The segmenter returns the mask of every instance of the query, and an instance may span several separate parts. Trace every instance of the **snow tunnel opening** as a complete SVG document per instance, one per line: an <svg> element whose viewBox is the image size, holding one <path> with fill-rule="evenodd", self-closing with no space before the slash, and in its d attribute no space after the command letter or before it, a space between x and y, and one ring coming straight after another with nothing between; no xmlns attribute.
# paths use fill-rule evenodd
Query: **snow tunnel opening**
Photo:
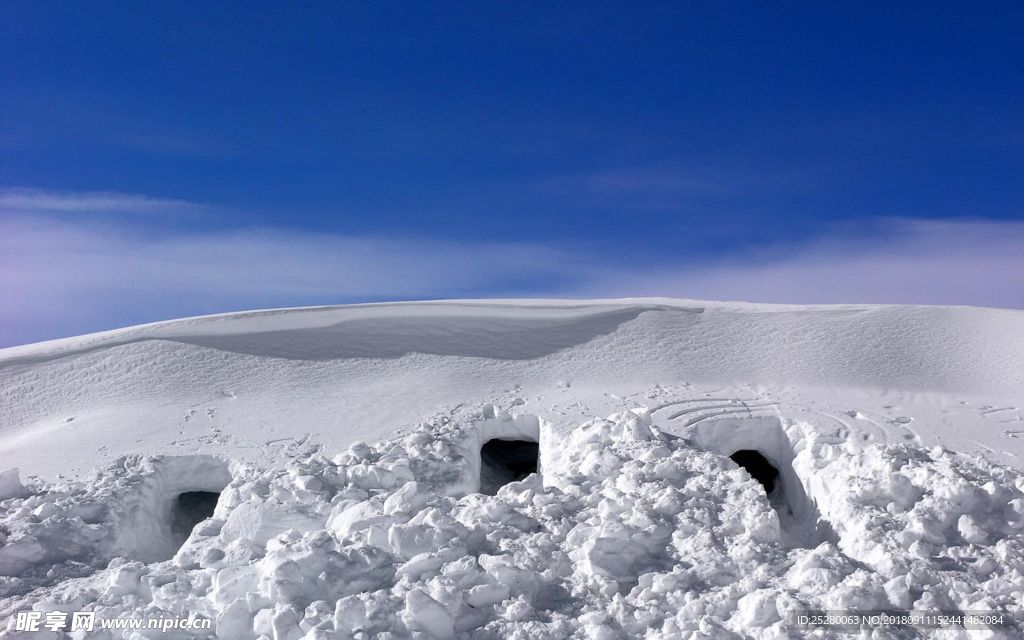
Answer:
<svg viewBox="0 0 1024 640"><path fill-rule="evenodd" d="M172 536L179 546L187 540L196 525L213 516L220 495L220 491L186 491L177 495L172 504L170 526Z"/></svg>
<svg viewBox="0 0 1024 640"><path fill-rule="evenodd" d="M741 449L730 455L730 459L748 472L752 478L758 482L764 489L766 495L772 498L777 488L781 490L779 481L779 470L759 451L751 449Z"/></svg>
<svg viewBox="0 0 1024 640"><path fill-rule="evenodd" d="M187 455L183 456L157 456L141 460L139 469L142 473L130 491L123 494L117 509L112 555L149 563L172 559L188 541L197 525L214 516L222 493L232 481L231 467L227 461L210 455Z"/></svg>
<svg viewBox="0 0 1024 640"><path fill-rule="evenodd" d="M480 492L489 495L495 495L501 487L512 482L523 480L530 475L539 471L539 443L535 441L518 439L493 438L484 443L480 450Z"/></svg>
<svg viewBox="0 0 1024 640"><path fill-rule="evenodd" d="M815 501L794 465L796 445L777 416L757 416L744 418L725 418L701 421L687 434L697 447L725 456L748 472L764 489L768 502L778 516L785 546L811 548L824 541L834 541L836 537L829 523L823 520Z"/></svg>

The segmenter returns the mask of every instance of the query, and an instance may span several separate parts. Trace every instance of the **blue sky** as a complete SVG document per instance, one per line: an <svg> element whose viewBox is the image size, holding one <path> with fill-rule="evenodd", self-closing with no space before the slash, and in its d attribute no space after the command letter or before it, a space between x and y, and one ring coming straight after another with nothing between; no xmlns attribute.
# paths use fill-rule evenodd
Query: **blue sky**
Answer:
<svg viewBox="0 0 1024 640"><path fill-rule="evenodd" d="M0 313L0 346L184 315L258 307L390 299L480 296L595 296L658 295L789 302L937 303L1024 307L1024 127L1024 7L1018 3L258 3L2 2L0 13L0 284L7 292Z"/></svg>

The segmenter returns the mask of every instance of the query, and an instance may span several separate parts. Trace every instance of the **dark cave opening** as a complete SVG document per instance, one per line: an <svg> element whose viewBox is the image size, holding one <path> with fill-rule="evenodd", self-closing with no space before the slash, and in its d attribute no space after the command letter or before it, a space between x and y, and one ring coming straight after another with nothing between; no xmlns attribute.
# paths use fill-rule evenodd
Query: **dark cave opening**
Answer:
<svg viewBox="0 0 1024 640"><path fill-rule="evenodd" d="M179 494L174 500L171 511L171 533L179 544L184 542L189 536L195 526L213 515L220 493L207 491L190 491Z"/></svg>
<svg viewBox="0 0 1024 640"><path fill-rule="evenodd" d="M779 470L759 452L755 450L742 449L729 456L731 460L746 470L764 488L766 495L771 495L775 489L779 476Z"/></svg>
<svg viewBox="0 0 1024 640"><path fill-rule="evenodd" d="M524 440L491 439L481 447L480 493L495 495L500 488L506 484L524 479L531 474L538 472L539 446L537 442Z"/></svg>

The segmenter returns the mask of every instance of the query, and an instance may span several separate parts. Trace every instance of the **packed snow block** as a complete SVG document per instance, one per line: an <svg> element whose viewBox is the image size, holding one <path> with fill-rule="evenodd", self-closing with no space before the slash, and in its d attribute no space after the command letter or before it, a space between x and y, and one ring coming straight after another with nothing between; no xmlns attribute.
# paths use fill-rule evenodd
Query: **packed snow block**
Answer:
<svg viewBox="0 0 1024 640"><path fill-rule="evenodd" d="M368 500L359 501L351 500L344 500L336 504L328 520L327 527L340 538L344 538L352 533L365 530L375 525L382 525L386 527L397 520L396 516L383 513L385 505L380 499L375 502Z"/></svg>
<svg viewBox="0 0 1024 640"><path fill-rule="evenodd" d="M419 588L410 591L406 597L406 606L403 612L403 621L410 630L423 632L429 638L436 640L448 640L455 637L454 623L452 615L445 606L430 596L425 590Z"/></svg>
<svg viewBox="0 0 1024 640"><path fill-rule="evenodd" d="M20 483L19 468L13 468L0 472L0 500L5 500L11 498L23 497L29 491Z"/></svg>
<svg viewBox="0 0 1024 640"><path fill-rule="evenodd" d="M265 501L250 499L233 507L227 515L222 531L223 535L246 540L257 546L265 546L268 541L290 529L304 530L313 527L323 526L322 520L311 517L293 508L282 505L268 505Z"/></svg>

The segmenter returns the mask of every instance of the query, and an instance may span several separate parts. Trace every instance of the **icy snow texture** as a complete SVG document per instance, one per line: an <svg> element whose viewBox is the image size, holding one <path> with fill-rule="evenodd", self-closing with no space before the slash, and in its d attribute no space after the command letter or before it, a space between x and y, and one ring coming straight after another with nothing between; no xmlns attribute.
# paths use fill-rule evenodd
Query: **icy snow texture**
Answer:
<svg viewBox="0 0 1024 640"><path fill-rule="evenodd" d="M1024 593L1024 475L1012 469L942 450L900 445L855 447L832 442L800 424L782 424L791 441L791 472L806 493L790 491L790 499L807 501L803 515L820 513L835 538L807 548L786 543L776 511L757 482L723 455L655 428L646 409L589 421L554 441L550 427L532 416L515 416L491 409L471 421L433 420L405 436L368 444L359 441L333 459L317 448L294 452L283 472L236 464L212 518L200 524L171 560L144 564L130 530L147 514L160 527L167 499L195 484L217 485L226 467L210 459L128 458L86 482L28 483L32 496L2 501L6 578L0 616L23 608L95 610L100 616L190 614L214 618L218 638L481 638L789 638L782 619L791 607L997 609L1019 614ZM541 442L541 473L502 487L494 497L477 493L480 443L496 435L529 434ZM1020 637L1020 628L986 637ZM704 445L725 446L704 432Z"/></svg>

